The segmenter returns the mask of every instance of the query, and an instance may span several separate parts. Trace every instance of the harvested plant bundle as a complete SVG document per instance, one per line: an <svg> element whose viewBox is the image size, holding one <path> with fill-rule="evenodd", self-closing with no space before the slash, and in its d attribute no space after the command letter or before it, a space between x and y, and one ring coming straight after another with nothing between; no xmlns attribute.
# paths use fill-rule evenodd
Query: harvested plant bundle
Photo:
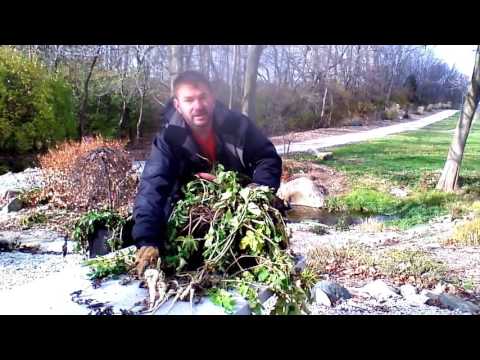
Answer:
<svg viewBox="0 0 480 360"><path fill-rule="evenodd" d="M293 272L294 263L293 256L285 249L288 241L285 224L279 211L270 205L275 194L266 186L242 187L235 172L225 170L219 164L215 172L216 179L212 182L201 179L193 180L183 187L183 199L178 201L169 219L169 238L166 245L166 271L175 269L175 300L185 298L189 294L191 302L194 293L201 294L208 289L213 301L220 304L229 303L217 296L228 296L228 292L219 290L235 289L249 301L249 305L255 313L264 313L257 296L259 288L268 288L275 294L276 300L273 312L279 314L299 313L303 310L307 294L302 289L302 276Z"/></svg>

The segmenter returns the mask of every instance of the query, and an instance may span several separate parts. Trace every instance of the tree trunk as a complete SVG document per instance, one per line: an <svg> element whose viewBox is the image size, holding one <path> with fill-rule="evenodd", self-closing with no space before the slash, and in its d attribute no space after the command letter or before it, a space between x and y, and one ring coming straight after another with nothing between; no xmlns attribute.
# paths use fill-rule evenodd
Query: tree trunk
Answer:
<svg viewBox="0 0 480 360"><path fill-rule="evenodd" d="M325 105L326 100L328 91L328 86L325 86L325 89L322 102L322 106L320 118L320 124L322 127L323 123L323 119L324 115Z"/></svg>
<svg viewBox="0 0 480 360"><path fill-rule="evenodd" d="M331 127L332 121L332 117L334 106L334 102L332 93L330 93L330 110L328 123L328 127Z"/></svg>
<svg viewBox="0 0 480 360"><path fill-rule="evenodd" d="M123 99L122 102L122 108L119 122L118 126L119 130L119 133L120 137L123 137L125 128L126 120L126 114L127 104L125 99Z"/></svg>
<svg viewBox="0 0 480 360"><path fill-rule="evenodd" d="M229 108L230 109L232 109L234 96L235 94L235 75L237 72L238 52L238 45L233 45L233 64L231 73L230 84Z"/></svg>
<svg viewBox="0 0 480 360"><path fill-rule="evenodd" d="M442 174L436 187L437 189L449 192L454 191L457 187L459 173L466 143L468 137L472 122L480 97L480 45L477 46L475 63L470 86L468 90L460 117L455 131Z"/></svg>
<svg viewBox="0 0 480 360"><path fill-rule="evenodd" d="M140 102L139 115L136 128L136 139L137 143L139 142L141 135L141 131L143 112L144 99L144 95L143 93L140 99Z"/></svg>
<svg viewBox="0 0 480 360"><path fill-rule="evenodd" d="M86 80L84 84L84 97L80 111L79 116L79 136L81 141L83 137L85 132L85 128L87 117L86 113L87 109L88 101L88 90L89 82L91 78L93 71L95 65L98 59L99 54L98 50L97 53L93 58Z"/></svg>
<svg viewBox="0 0 480 360"><path fill-rule="evenodd" d="M191 62L193 51L195 47L195 45L191 45L187 47L187 49L185 59L185 69L187 69L187 70L191 68Z"/></svg>
<svg viewBox="0 0 480 360"><path fill-rule="evenodd" d="M170 69L170 84L171 94L173 97L173 83L178 74L182 71L182 45L171 45Z"/></svg>
<svg viewBox="0 0 480 360"><path fill-rule="evenodd" d="M255 119L255 108L256 84L258 68L260 57L263 49L263 45L249 45L248 49L247 66L245 77L245 82L242 105L242 112L253 120Z"/></svg>

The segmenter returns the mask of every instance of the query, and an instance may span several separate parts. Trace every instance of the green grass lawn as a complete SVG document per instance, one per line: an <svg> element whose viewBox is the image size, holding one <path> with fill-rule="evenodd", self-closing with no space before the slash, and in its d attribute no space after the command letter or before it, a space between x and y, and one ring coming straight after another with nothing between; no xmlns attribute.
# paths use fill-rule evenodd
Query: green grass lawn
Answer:
<svg viewBox="0 0 480 360"><path fill-rule="evenodd" d="M397 216L399 220L394 220L389 224L404 228L426 222L433 217L444 214L460 203L465 207L465 201L480 194L480 162L477 157L480 152L480 126L477 122L473 124L466 146L460 174L460 183L464 191L462 195L441 193L434 190L436 183L443 168L458 118L458 114L447 119L418 130L390 136L381 139L328 149L334 153L333 160L321 161L315 160L314 156L307 154L299 154L291 156L299 160L308 160L327 165L347 174L351 184L351 192L343 196L329 199L329 205L332 210L360 211L372 214L388 214ZM406 198L398 198L389 194L389 188L397 186L408 188L412 193Z"/></svg>
<svg viewBox="0 0 480 360"><path fill-rule="evenodd" d="M328 161L328 165L347 173L352 177L358 177L366 174L385 179L397 184L414 188L419 186L422 178L434 172L440 172L443 168L456 124L458 120L458 114L445 120L431 125L422 129L363 143L349 145L331 149L334 153L334 160ZM480 163L477 158L480 151L480 126L477 121L472 127L465 150L460 176L469 182L476 179L480 182Z"/></svg>

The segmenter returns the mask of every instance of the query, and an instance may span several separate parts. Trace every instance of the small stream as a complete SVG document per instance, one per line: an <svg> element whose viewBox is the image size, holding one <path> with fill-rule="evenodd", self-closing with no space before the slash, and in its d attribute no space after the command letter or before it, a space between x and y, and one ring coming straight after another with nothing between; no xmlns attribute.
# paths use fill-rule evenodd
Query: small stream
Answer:
<svg viewBox="0 0 480 360"><path fill-rule="evenodd" d="M390 220L394 220L396 216L380 215L373 215L357 212L330 212L326 209L309 207L308 206L292 205L290 210L286 212L286 218L291 222L296 223L308 220L317 222L329 226L334 226L341 223L348 226L361 224L365 220L368 218L372 218L380 222L384 222Z"/></svg>

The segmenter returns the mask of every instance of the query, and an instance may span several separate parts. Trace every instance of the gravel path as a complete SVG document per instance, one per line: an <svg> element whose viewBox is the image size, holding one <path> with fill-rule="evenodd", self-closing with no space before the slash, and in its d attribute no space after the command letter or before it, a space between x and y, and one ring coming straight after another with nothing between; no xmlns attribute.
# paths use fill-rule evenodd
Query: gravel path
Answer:
<svg viewBox="0 0 480 360"><path fill-rule="evenodd" d="M61 255L22 253L24 252L14 251L12 252L0 252L0 297L2 291L9 290L14 288L51 275L62 271L68 266L81 263L82 257L76 254L67 254L65 258Z"/></svg>
<svg viewBox="0 0 480 360"><path fill-rule="evenodd" d="M9 172L0 176L0 199L4 195L7 190L15 190L19 191L41 185L40 174L40 170L37 168L28 168L22 172L16 173Z"/></svg>
<svg viewBox="0 0 480 360"><path fill-rule="evenodd" d="M458 311L454 311L433 306L426 305L416 306L412 306L404 298L391 299L381 302L375 299L364 299L352 298L342 302L334 307L329 307L315 304L310 307L311 315L467 315L469 314Z"/></svg>

